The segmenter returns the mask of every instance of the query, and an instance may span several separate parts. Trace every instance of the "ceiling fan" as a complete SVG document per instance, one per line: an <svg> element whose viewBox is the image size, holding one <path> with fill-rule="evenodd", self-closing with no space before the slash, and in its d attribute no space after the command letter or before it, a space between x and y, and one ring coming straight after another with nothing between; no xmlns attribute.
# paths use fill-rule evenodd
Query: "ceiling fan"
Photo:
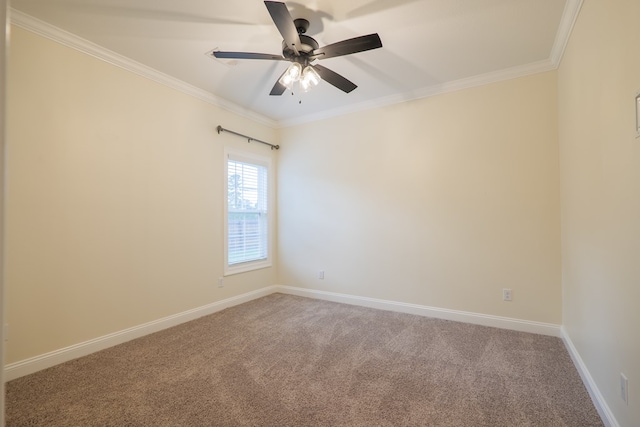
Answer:
<svg viewBox="0 0 640 427"><path fill-rule="evenodd" d="M284 61L288 61L292 63L278 80L271 90L270 95L282 95L287 89L292 90L293 85L297 80L304 92L319 83L321 79L347 93L351 92L357 87L354 83L337 73L321 65L311 65L316 60L320 60L357 53L382 47L382 43L377 33L348 39L322 47L311 37L304 35L309 26L309 21L305 19L293 19L290 14L285 3L272 1L264 1L270 15L283 38L282 47L282 56L260 53L215 51L212 55L217 58L238 59L254 59Z"/></svg>

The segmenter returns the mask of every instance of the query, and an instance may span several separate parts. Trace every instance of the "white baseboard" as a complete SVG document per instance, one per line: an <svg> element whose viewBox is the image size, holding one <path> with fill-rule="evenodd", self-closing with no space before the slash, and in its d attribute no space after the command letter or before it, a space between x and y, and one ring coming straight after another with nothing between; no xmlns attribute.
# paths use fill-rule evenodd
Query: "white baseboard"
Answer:
<svg viewBox="0 0 640 427"><path fill-rule="evenodd" d="M594 380L574 345L564 327L562 327L561 330L562 337L569 354L572 359L593 402L604 424L608 427L620 427L620 426L597 386Z"/></svg>
<svg viewBox="0 0 640 427"><path fill-rule="evenodd" d="M277 286L271 286L219 301L200 307L123 330L50 352L34 357L6 365L4 371L4 381L9 381L95 352L156 332L214 313L233 306L237 305L268 295L277 291Z"/></svg>
<svg viewBox="0 0 640 427"><path fill-rule="evenodd" d="M576 349L565 329L559 325L441 308L344 294L282 285L274 285L223 300L117 332L7 365L4 369L4 380L9 381L134 339L178 325L276 292L348 304L468 323L532 333L561 337L606 427L620 427Z"/></svg>
<svg viewBox="0 0 640 427"><path fill-rule="evenodd" d="M493 327L559 337L561 336L560 325L475 313L399 302L330 292L280 285L275 287L278 292L295 295L367 307L437 318Z"/></svg>
<svg viewBox="0 0 640 427"><path fill-rule="evenodd" d="M196 319L203 316L277 292L361 306L418 315L519 331L561 337L560 325L509 318L419 305L379 299L280 285L274 285L230 298L110 334L20 361L6 365L4 371L4 380L9 381L128 341Z"/></svg>

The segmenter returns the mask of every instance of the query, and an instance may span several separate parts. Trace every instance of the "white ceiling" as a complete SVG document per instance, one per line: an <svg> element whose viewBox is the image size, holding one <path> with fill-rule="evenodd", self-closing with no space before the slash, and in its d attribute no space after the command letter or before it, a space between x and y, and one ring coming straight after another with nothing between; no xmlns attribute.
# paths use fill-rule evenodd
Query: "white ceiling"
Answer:
<svg viewBox="0 0 640 427"><path fill-rule="evenodd" d="M281 37L262 0L12 0L13 23L50 35L61 29L80 38L74 42L108 59L119 58L120 65L158 75L200 92L210 94L210 100L273 125L287 125L514 77L552 69L557 66L582 0L302 0L286 2L293 18L301 17L310 20L309 35L315 38L321 46L357 36L378 32L382 40L383 48L322 61L322 65L341 74L359 86L348 95L324 82L307 94L268 96L272 86L287 66L288 62L255 60L221 61L206 54L212 50L241 51L281 54ZM58 39L70 40L74 37L59 31Z"/></svg>

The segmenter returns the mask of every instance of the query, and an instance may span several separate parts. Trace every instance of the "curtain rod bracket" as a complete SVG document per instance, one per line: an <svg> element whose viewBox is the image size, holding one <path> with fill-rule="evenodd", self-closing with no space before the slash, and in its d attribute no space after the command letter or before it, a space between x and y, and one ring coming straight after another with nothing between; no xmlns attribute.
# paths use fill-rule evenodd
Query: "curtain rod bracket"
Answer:
<svg viewBox="0 0 640 427"><path fill-rule="evenodd" d="M235 135L240 137L247 138L247 142L250 143L254 141L267 145L271 148L271 150L275 149L277 150L280 148L279 145L270 144L270 143L241 134L231 130L225 129L221 126L219 124L216 128L218 135L222 132L227 132Z"/></svg>

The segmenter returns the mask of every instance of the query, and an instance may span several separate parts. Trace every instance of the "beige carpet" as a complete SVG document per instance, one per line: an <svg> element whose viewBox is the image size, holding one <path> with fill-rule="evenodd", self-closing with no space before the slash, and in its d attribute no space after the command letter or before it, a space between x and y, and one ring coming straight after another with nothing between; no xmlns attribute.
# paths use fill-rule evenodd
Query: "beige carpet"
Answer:
<svg viewBox="0 0 640 427"><path fill-rule="evenodd" d="M603 426L561 340L556 338L352 306L280 294L275 294L7 383L7 426L490 426Z"/></svg>

